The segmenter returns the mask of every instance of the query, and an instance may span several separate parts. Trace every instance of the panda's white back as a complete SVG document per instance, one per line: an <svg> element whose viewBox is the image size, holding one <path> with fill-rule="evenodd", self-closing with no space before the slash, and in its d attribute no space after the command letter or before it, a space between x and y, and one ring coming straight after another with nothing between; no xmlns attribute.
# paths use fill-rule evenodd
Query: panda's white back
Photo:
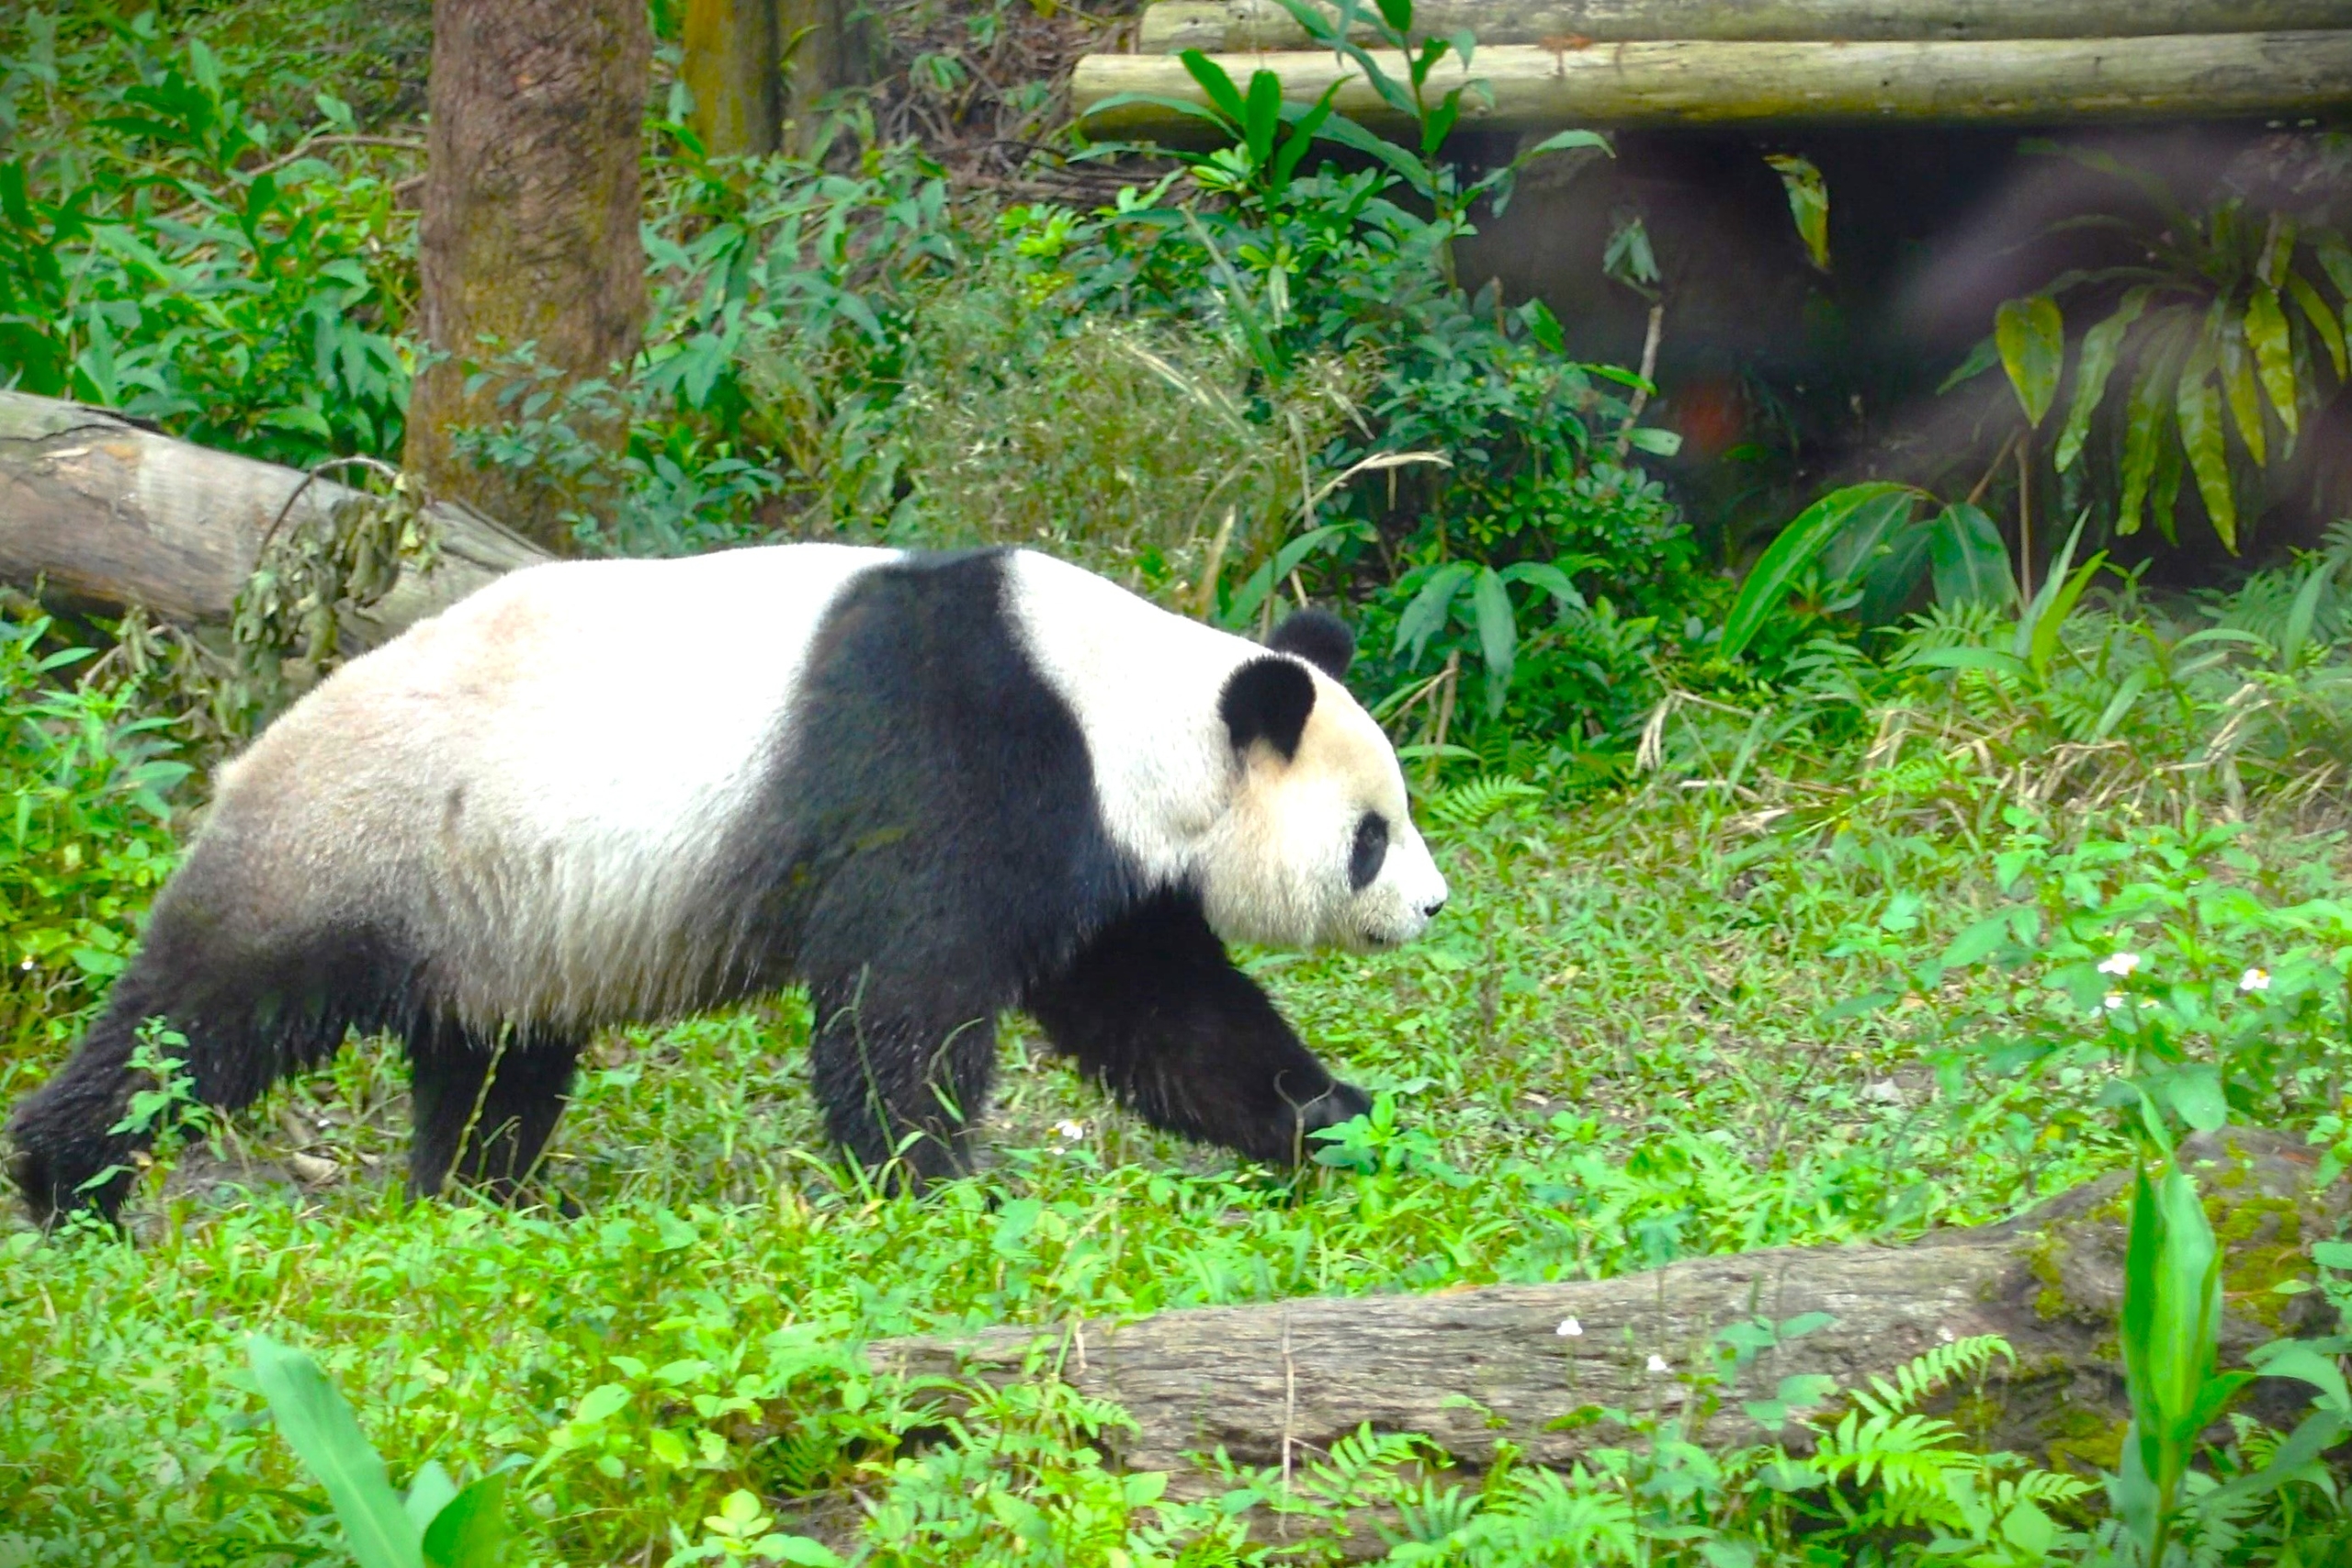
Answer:
<svg viewBox="0 0 2352 1568"><path fill-rule="evenodd" d="M761 547L676 560L559 563L515 572L352 664L291 710L227 772L210 833L268 832L269 846L301 846L275 877L281 898L327 918L390 902L411 919L462 1013L483 1021L525 1016L582 1021L661 1013L688 1002L704 959L683 919L778 739L790 731L793 694L825 610L855 576L898 558L897 551L815 544Z"/></svg>

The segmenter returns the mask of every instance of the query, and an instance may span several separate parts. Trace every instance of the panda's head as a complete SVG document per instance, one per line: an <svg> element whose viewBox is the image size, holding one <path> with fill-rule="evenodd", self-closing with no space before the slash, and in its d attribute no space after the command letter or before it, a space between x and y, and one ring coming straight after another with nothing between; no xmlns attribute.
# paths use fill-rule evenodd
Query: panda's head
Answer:
<svg viewBox="0 0 2352 1568"><path fill-rule="evenodd" d="M1353 637L1342 623L1321 612L1301 611L1278 626L1265 652L1235 668L1220 691L1219 712L1231 743L1237 782L1226 811L1209 840L1201 870L1204 902L1211 926L1224 938L1297 948L1337 946L1361 951L1393 946L1417 937L1447 900L1447 886L1410 819L1403 774L1385 734L1340 682L1353 654Z"/></svg>

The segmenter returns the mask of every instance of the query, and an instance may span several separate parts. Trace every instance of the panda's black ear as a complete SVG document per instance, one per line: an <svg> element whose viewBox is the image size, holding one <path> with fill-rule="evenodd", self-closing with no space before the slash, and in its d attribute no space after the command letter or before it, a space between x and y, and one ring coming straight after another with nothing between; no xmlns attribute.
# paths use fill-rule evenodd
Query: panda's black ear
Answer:
<svg viewBox="0 0 2352 1568"><path fill-rule="evenodd" d="M1320 609L1301 609L1279 624L1265 645L1273 650L1301 657L1336 680L1343 679L1356 651L1353 632L1337 615Z"/></svg>
<svg viewBox="0 0 2352 1568"><path fill-rule="evenodd" d="M1260 739L1270 742L1287 761L1295 757L1303 732L1317 700L1313 678L1302 665L1288 658L1267 656L1255 658L1238 667L1228 679L1220 696L1219 713L1228 728L1235 750L1242 750Z"/></svg>

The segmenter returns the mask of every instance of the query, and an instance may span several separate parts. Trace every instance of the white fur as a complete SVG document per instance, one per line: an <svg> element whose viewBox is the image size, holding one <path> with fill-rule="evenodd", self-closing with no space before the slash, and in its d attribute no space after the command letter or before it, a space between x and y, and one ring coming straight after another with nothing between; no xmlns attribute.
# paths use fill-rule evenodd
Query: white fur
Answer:
<svg viewBox="0 0 2352 1568"><path fill-rule="evenodd" d="M896 552L814 545L729 552L673 562L564 562L515 572L352 665L279 721L225 777L215 831L237 832L240 805L274 815L271 842L309 846L314 865L275 867L283 896L300 908L332 894L334 867L371 866L385 882L364 896L400 909L425 952L447 955L459 1012L477 1026L512 1019L585 1025L692 1006L691 988L711 957L684 918L692 896L721 870L711 862L779 733L789 731L795 686L826 607L857 574L896 558Z"/></svg>

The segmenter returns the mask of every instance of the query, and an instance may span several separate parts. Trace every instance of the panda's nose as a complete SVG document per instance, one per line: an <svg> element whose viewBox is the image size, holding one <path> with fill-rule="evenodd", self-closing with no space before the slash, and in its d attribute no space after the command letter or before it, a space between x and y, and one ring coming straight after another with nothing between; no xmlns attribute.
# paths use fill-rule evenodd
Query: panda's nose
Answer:
<svg viewBox="0 0 2352 1568"><path fill-rule="evenodd" d="M1422 905L1421 911L1425 919L1434 919L1442 909L1448 901L1448 896L1442 894Z"/></svg>

